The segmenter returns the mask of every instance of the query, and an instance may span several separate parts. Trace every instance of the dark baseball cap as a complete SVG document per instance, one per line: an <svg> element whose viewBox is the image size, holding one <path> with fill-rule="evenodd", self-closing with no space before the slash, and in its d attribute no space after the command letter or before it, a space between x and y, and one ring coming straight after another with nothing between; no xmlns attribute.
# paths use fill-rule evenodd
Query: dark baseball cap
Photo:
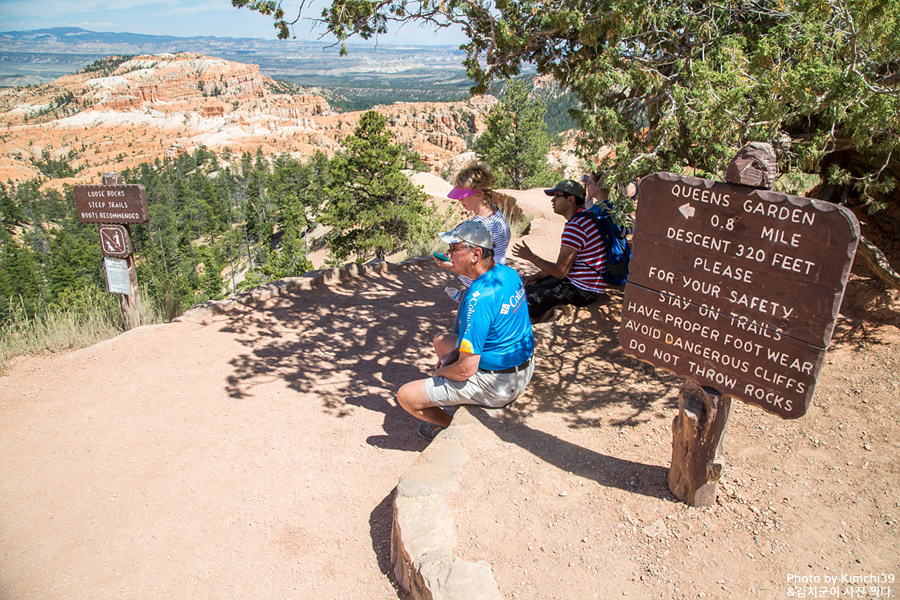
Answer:
<svg viewBox="0 0 900 600"><path fill-rule="evenodd" d="M583 185L573 180L570 179L559 182L553 189L545 189L544 193L551 196L557 193L562 193L574 196L583 200L585 197L585 190Z"/></svg>

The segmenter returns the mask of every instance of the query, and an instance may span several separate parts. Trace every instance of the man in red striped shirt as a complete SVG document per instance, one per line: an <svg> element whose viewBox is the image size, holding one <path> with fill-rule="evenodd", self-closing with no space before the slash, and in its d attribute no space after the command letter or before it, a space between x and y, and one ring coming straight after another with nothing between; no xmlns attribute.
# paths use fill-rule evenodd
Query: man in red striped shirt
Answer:
<svg viewBox="0 0 900 600"><path fill-rule="evenodd" d="M605 271L607 250L595 223L585 212L585 187L573 180L565 180L544 192L552 198L554 212L565 217L567 221L562 234L560 251L555 263L538 256L522 241L512 249L513 256L530 262L541 270L537 273L527 277L524 281L530 317L533 323L542 322L550 316L555 306L569 304L576 306L587 306L600 298L606 293L606 285L603 275Z"/></svg>

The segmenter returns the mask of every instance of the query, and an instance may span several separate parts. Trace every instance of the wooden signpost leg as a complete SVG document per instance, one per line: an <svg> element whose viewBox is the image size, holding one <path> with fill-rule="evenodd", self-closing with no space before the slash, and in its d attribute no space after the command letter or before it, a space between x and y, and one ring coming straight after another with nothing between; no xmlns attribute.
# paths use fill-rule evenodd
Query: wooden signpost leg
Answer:
<svg viewBox="0 0 900 600"><path fill-rule="evenodd" d="M687 380L682 386L679 393L679 413L673 421L673 449L671 465L668 476L668 487L676 497L692 506L712 506L715 502L717 486L723 468L722 457L724 436L731 410L731 398L720 394L709 388L703 388Z"/></svg>
<svg viewBox="0 0 900 600"><path fill-rule="evenodd" d="M134 258L133 254L126 258L128 269L131 294L121 294L121 303L124 321L126 329L131 329L142 325L142 310Z"/></svg>

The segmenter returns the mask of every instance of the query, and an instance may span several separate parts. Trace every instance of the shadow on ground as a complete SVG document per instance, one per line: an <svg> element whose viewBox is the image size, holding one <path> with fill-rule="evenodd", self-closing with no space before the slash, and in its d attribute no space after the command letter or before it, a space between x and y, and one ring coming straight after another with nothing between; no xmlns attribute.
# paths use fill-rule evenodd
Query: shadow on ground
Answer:
<svg viewBox="0 0 900 600"><path fill-rule="evenodd" d="M380 447L399 447L391 441L400 430L412 429L416 421L395 404L394 393L404 382L429 375L432 365L431 340L435 333L451 328L456 308L442 290L455 279L427 263L407 263L388 274L366 274L329 286L322 286L294 295L286 295L231 311L224 331L232 333L248 350L232 361L233 373L228 380L227 393L236 400L252 398L257 383L281 377L298 393L313 393L325 411L340 419L356 406L384 414L383 436L374 432L369 442ZM555 323L536 329L538 366L527 394L530 400L517 408L518 419L539 411L565 413L571 427L592 427L595 423L579 416L593 408L617 404L628 407L630 413L613 425L631 425L644 419L648 411L659 410L659 398L667 398L665 407L674 408L679 380L627 356L619 347L617 335L622 293L604 302L576 310L561 311ZM417 442L408 450L422 450Z"/></svg>
<svg viewBox="0 0 900 600"><path fill-rule="evenodd" d="M574 475L595 481L605 487L617 488L625 491L672 501L676 500L667 487L668 468L660 465L650 465L603 454L571 443L533 428L518 420L512 419L499 419L490 416L483 410L471 410L472 415L501 440L518 446L544 461Z"/></svg>

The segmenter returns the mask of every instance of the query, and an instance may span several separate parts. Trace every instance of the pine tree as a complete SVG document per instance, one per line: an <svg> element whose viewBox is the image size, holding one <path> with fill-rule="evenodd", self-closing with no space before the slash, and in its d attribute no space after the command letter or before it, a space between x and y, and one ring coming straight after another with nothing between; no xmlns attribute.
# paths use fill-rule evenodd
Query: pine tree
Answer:
<svg viewBox="0 0 900 600"><path fill-rule="evenodd" d="M84 227L74 231L61 230L54 232L51 241L51 253L47 276L49 297L52 302L63 303L69 292L76 292L86 287L99 288L103 283L102 257L95 227Z"/></svg>
<svg viewBox="0 0 900 600"><path fill-rule="evenodd" d="M386 127L386 117L376 112L370 111L363 114L355 133L344 140L345 151L332 159L329 168L331 181L326 189L328 203L322 215L321 222L334 228L329 243L330 257L336 263L352 258L360 262L374 256L382 259L387 255L403 248L411 249L431 235L433 227L426 215L426 193L413 185L401 171L405 164L402 147L393 143L393 135Z"/></svg>
<svg viewBox="0 0 900 600"><path fill-rule="evenodd" d="M498 187L510 187L517 189L552 183L553 176L548 165L546 156L550 149L550 140L544 120L545 106L542 101L532 99L525 84L519 81L513 81L504 94L501 102L494 105L486 119L487 128L474 143L474 151L494 168Z"/></svg>
<svg viewBox="0 0 900 600"><path fill-rule="evenodd" d="M41 280L38 262L35 256L28 248L21 245L4 231L0 230L0 325L6 323L13 315L19 311L27 318L32 318L41 305Z"/></svg>
<svg viewBox="0 0 900 600"><path fill-rule="evenodd" d="M7 230L11 230L14 226L22 222L24 218L24 214L16 201L10 194L6 186L0 181L0 222Z"/></svg>
<svg viewBox="0 0 900 600"><path fill-rule="evenodd" d="M271 251L267 264L262 267L262 271L267 280L296 277L313 269L312 263L308 260L303 240L297 234L295 230L289 229L284 231L282 237L281 248L279 252Z"/></svg>

